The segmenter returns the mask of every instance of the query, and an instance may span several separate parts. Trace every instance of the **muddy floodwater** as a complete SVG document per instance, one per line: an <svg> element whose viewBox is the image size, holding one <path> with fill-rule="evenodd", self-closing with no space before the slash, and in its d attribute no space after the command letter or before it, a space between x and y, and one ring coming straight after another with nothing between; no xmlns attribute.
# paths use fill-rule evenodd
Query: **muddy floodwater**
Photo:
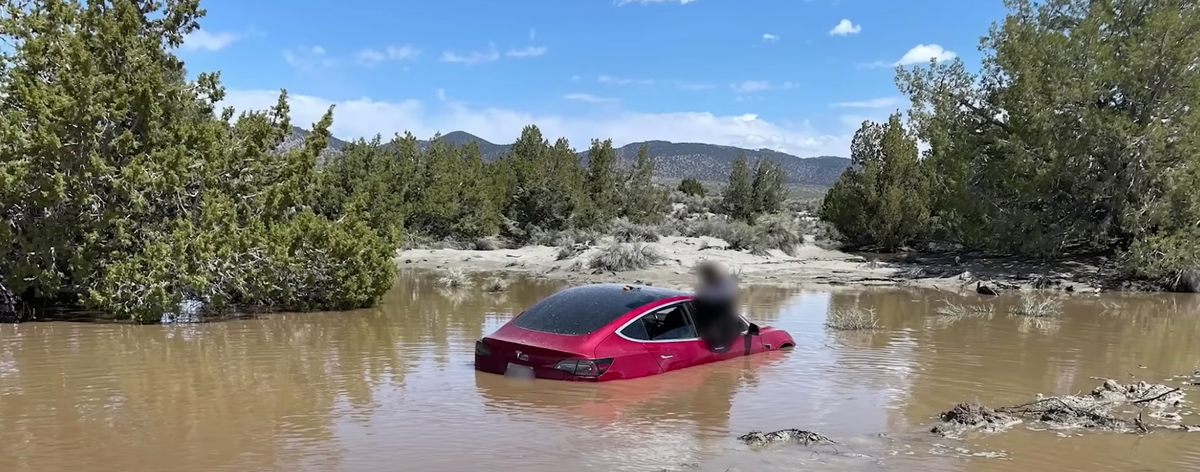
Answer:
<svg viewBox="0 0 1200 472"><path fill-rule="evenodd" d="M473 371L473 341L502 325L516 311L564 286L558 282L517 281L503 294L438 290L433 275L405 273L380 308L353 312L271 316L260 319L176 326L137 326L76 323L34 323L0 326L0 472L488 471L503 472L734 470L1089 471L1175 471L1200 469L1200 433L1156 432L1146 435L1067 431L1035 431L1019 426L1007 432L955 440L928 433L935 416L962 401L1011 406L1034 397L1091 390L1099 377L1158 382L1200 368L1200 296L1075 294L1064 301L1062 317L1037 322L1003 315L1008 298L993 299L997 315L959 319L933 314L943 302L979 303L980 296L895 289L819 292L750 287L744 294L751 319L791 330L799 345L791 352L774 352L643 379L596 385L545 381L526 383ZM837 446L778 445L755 451L736 439L748 430L815 430L838 442ZM874 308L882 329L872 332L829 332L822 326L831 309L849 307Z"/></svg>

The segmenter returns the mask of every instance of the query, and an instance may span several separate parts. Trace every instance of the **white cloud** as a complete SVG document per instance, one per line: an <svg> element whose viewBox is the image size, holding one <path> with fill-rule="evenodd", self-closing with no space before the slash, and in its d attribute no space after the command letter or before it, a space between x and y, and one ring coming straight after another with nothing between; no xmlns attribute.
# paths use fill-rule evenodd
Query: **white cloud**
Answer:
<svg viewBox="0 0 1200 472"><path fill-rule="evenodd" d="M223 49L242 37L233 33L225 32L215 33L200 29L187 34L182 45L183 49L191 51L217 51Z"/></svg>
<svg viewBox="0 0 1200 472"><path fill-rule="evenodd" d="M765 41L775 41L779 39L776 35L768 33L766 33L762 35L762 39Z"/></svg>
<svg viewBox="0 0 1200 472"><path fill-rule="evenodd" d="M861 31L861 25L856 25L847 19L842 19L834 28L829 31L829 35L837 35L842 36L856 34Z"/></svg>
<svg viewBox="0 0 1200 472"><path fill-rule="evenodd" d="M926 45L921 44L914 47L904 54L902 58L897 61L891 63L880 61L869 63L858 64L857 67L862 68L872 68L904 66L927 63L936 58L939 62L951 60L958 56L952 51L946 50L939 45L933 44Z"/></svg>
<svg viewBox="0 0 1200 472"><path fill-rule="evenodd" d="M522 127L529 124L537 124L546 136L565 136L576 146L585 146L591 138L612 138L617 145L652 139L686 142L703 142L752 148L769 148L802 156L825 155L848 155L849 143L854 128L838 125L836 132L824 133L815 129L807 122L771 122L752 114L720 116L705 112L648 113L628 110L572 116L541 114L491 107L475 107L465 103L452 101L427 104L417 100L382 102L366 98L338 101L293 92L289 98L294 123L305 128L319 119L329 105L336 104L333 135L346 139L408 131L425 138L437 132L464 130L493 142L512 142L517 138ZM274 105L278 97L278 90L229 90L224 103L239 110L264 109Z"/></svg>
<svg viewBox="0 0 1200 472"><path fill-rule="evenodd" d="M792 82L774 83L767 81L744 81L742 82L730 84L730 88L739 93L749 93L766 91L771 90L782 90L795 88L797 84Z"/></svg>
<svg viewBox="0 0 1200 472"><path fill-rule="evenodd" d="M402 46L391 46L381 49L377 49L369 48L359 52L357 55L357 60L364 65L371 66L375 65L386 60L409 60L414 59L420 55L421 50L411 45L404 45Z"/></svg>
<svg viewBox="0 0 1200 472"><path fill-rule="evenodd" d="M547 48L543 47L535 47L531 46L523 49L511 49L505 53L506 56L519 58L536 57L544 55L547 51Z"/></svg>
<svg viewBox="0 0 1200 472"><path fill-rule="evenodd" d="M590 103L610 103L619 101L617 98L599 97L594 95L583 93L572 93L564 96L565 99L589 102Z"/></svg>
<svg viewBox="0 0 1200 472"><path fill-rule="evenodd" d="M324 49L318 45L311 47L304 47L296 49L290 49L282 51L284 58L287 63L298 69L309 71L313 71L326 68L336 67L339 63L334 59L329 57Z"/></svg>
<svg viewBox="0 0 1200 472"><path fill-rule="evenodd" d="M902 58L892 65L911 65L930 62L932 59L936 59L940 62L944 61L948 61L956 57L956 53L946 50L938 44L920 44L907 51Z"/></svg>
<svg viewBox="0 0 1200 472"><path fill-rule="evenodd" d="M841 102L832 104L831 107L840 108L887 108L896 107L904 103L903 100L897 97L885 97L861 101L847 102Z"/></svg>
<svg viewBox="0 0 1200 472"><path fill-rule="evenodd" d="M620 6L631 3L649 4L654 3L672 3L677 2L681 4L685 5L696 0L615 0L615 5Z"/></svg>
<svg viewBox="0 0 1200 472"><path fill-rule="evenodd" d="M501 56L494 43L489 43L489 48L485 51L474 51L463 54L460 54L453 51L447 51L442 54L441 61L451 63L469 64L467 65L493 62L499 60Z"/></svg>
<svg viewBox="0 0 1200 472"><path fill-rule="evenodd" d="M622 78L605 75L601 75L596 79L601 83L613 85L652 85L656 82L651 79L644 79Z"/></svg>

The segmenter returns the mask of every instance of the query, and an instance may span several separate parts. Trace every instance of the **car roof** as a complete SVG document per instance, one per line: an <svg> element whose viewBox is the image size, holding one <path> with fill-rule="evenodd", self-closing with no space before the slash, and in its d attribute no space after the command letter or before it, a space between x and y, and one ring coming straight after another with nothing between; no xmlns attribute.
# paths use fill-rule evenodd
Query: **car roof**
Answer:
<svg viewBox="0 0 1200 472"><path fill-rule="evenodd" d="M523 329L563 335L582 335L591 333L615 321L631 311L643 306L666 299L691 295L687 292L653 286L608 283L582 285L562 290L539 301L512 320L513 324Z"/></svg>
<svg viewBox="0 0 1200 472"><path fill-rule="evenodd" d="M628 299L639 298L648 298L653 297L657 300L681 296L690 295L690 292L646 285L639 285L612 283L598 283L576 286L560 291L560 293L566 292L579 293L607 293L613 296L620 296Z"/></svg>

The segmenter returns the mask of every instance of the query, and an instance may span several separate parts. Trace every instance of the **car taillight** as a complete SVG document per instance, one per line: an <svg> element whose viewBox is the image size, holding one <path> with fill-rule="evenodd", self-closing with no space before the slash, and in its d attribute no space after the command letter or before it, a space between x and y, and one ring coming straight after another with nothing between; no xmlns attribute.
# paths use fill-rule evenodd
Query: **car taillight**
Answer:
<svg viewBox="0 0 1200 472"><path fill-rule="evenodd" d="M475 344L475 355L480 356L491 356L490 348L480 340L477 340Z"/></svg>
<svg viewBox="0 0 1200 472"><path fill-rule="evenodd" d="M554 367L554 369L566 372L576 376L587 377L597 377L601 375L611 367L613 361L612 357L603 359L570 359L559 361Z"/></svg>

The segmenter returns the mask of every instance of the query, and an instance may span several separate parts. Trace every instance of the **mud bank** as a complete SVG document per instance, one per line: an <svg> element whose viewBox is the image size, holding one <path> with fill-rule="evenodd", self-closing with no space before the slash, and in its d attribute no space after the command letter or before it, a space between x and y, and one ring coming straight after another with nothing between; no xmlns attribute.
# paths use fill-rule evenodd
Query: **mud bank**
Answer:
<svg viewBox="0 0 1200 472"><path fill-rule="evenodd" d="M565 258L556 247L532 246L516 249L482 250L435 249L413 249L397 252L396 263L402 268L457 270L468 272L506 272L589 283L612 282L636 282L680 288L690 286L694 280L691 270L700 260L720 261L737 273L743 284L792 286L802 288L828 288L842 286L914 286L953 290L975 290L977 282L1000 290L1037 288L1073 291L1096 291L1098 269L1080 263L1069 270L1032 267L1006 262L990 267L982 260L965 264L957 260L911 258L890 262L818 247L810 242L801 246L791 255L775 250L760 254L728 249L724 240L707 237L667 237L647 245L663 257L661 261L644 269L619 272L605 272L591 269L588 262L602 251L603 245L580 248Z"/></svg>

